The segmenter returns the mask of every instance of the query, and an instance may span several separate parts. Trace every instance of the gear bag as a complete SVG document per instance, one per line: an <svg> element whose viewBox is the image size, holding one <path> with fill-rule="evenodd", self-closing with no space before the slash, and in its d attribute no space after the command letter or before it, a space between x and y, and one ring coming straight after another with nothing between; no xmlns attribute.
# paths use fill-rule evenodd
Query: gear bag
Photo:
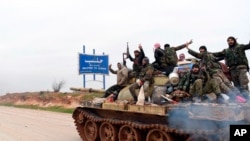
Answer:
<svg viewBox="0 0 250 141"><path fill-rule="evenodd" d="M167 65L174 66L176 65L178 61L177 58L175 50L171 48L166 48L165 51L165 57Z"/></svg>

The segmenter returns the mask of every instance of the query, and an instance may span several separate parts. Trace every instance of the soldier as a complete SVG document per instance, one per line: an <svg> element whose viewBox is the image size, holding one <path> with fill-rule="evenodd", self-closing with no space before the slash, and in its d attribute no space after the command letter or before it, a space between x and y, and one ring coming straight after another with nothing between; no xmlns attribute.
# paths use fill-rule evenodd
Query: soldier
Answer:
<svg viewBox="0 0 250 141"><path fill-rule="evenodd" d="M154 53L155 61L152 63L153 67L160 71L164 72L167 66L165 57L165 53L163 49L162 49L160 44L159 43L155 43L154 46Z"/></svg>
<svg viewBox="0 0 250 141"><path fill-rule="evenodd" d="M231 36L227 38L227 42L229 46L229 48L225 49L220 52L213 53L214 56L219 57L223 57L225 58L225 62L226 64L229 68L230 73L234 86L238 88L243 96L248 99L249 99L249 89L248 85L249 81L247 74L248 70L249 72L248 60L244 51L250 49L250 43L246 45L240 44L238 44L236 38Z"/></svg>
<svg viewBox="0 0 250 141"><path fill-rule="evenodd" d="M170 45L169 44L165 44L164 46L166 61L168 68L167 66L166 73L167 75L171 73L173 71L174 67L176 67L178 60L177 54L176 51L180 50L191 44L192 44L192 40L191 40L185 44L180 45L175 47L170 47Z"/></svg>
<svg viewBox="0 0 250 141"><path fill-rule="evenodd" d="M128 81L128 68L122 65L124 64L121 63L117 63L118 70L114 70L111 68L112 66L110 63L109 68L110 72L117 75L117 83L106 90L104 96L102 97L107 97L112 94L114 94L114 99L115 101L117 97L121 89L122 89L127 85Z"/></svg>
<svg viewBox="0 0 250 141"><path fill-rule="evenodd" d="M140 50L135 50L134 53L134 59L128 52L128 58L131 59L129 60L133 62L133 76L137 76L140 71L142 65L142 61L145 56L143 49L140 43L138 47L139 49Z"/></svg>
<svg viewBox="0 0 250 141"><path fill-rule="evenodd" d="M147 93L150 85L151 84L153 83L153 75L154 69L150 63L149 64L149 60L148 58L144 58L142 62L142 68L139 74L139 76L135 83L132 84L129 88L129 90L135 101L137 101L137 96L135 90L141 88L139 87L143 87L145 92L145 93ZM144 94L146 95L148 94L146 94Z"/></svg>
<svg viewBox="0 0 250 141"><path fill-rule="evenodd" d="M193 102L199 102L203 101L214 102L222 103L225 102L224 99L221 94L223 94L219 85L219 81L216 79L210 78L209 74L205 71L201 71L198 64L194 64L192 67L191 71L185 74L180 81L179 85L178 86L178 90L183 90L189 93L191 96Z"/></svg>
<svg viewBox="0 0 250 141"><path fill-rule="evenodd" d="M225 101L226 100L222 97L221 93L222 95L222 93L219 82L217 79L209 78L204 84L203 89L203 93L202 100L204 101L213 102L224 103Z"/></svg>
<svg viewBox="0 0 250 141"><path fill-rule="evenodd" d="M212 53L207 52L207 50L206 46L201 46L199 49L200 53L194 51L188 48L188 46L187 45L188 53L190 54L197 58L201 59L199 63L199 66L207 71L211 77L212 78L217 80L221 90L223 91L221 92L228 94L233 100L235 97L235 93L239 94L240 93L238 89L233 86L231 82L226 76L223 72L220 64L218 61L219 59L215 57ZM224 58L219 58L222 59Z"/></svg>
<svg viewBox="0 0 250 141"><path fill-rule="evenodd" d="M192 96L190 97L194 99L192 100L201 99L202 93L202 89L203 81L200 76L200 69L198 64L194 64L192 67L191 71L186 73L181 79L178 85L178 90L183 90L187 92Z"/></svg>

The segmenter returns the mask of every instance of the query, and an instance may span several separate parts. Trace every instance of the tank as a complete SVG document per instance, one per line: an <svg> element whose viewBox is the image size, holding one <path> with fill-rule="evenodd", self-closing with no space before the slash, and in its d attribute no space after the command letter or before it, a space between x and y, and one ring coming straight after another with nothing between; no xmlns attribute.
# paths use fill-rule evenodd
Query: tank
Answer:
<svg viewBox="0 0 250 141"><path fill-rule="evenodd" d="M233 124L244 124L249 123L250 119L249 104L228 103L224 104L210 103L177 103L167 100L160 95L166 91L166 85L169 81L167 76L159 76L154 78L155 82L150 91L149 96L152 98L143 105L130 104L129 102L132 98L128 90L128 86L121 90L116 101L114 101L101 98L91 101L84 101L81 106L76 107L72 115L77 130L82 140L87 141L229 141L229 127ZM165 103L161 101L165 99ZM80 90L84 91L86 90L82 89ZM92 89L90 90L94 91L96 90Z"/></svg>
<svg viewBox="0 0 250 141"><path fill-rule="evenodd" d="M138 141L194 141L198 140L211 141L229 141L229 125L234 124L240 124L245 123L244 110L240 105L233 104L229 105L206 103L192 103L170 104L158 106L152 105L133 105L114 102L111 102L100 105L94 105L90 103L84 103L82 107L78 107L73 111L73 116L76 128L81 138L85 141Z"/></svg>

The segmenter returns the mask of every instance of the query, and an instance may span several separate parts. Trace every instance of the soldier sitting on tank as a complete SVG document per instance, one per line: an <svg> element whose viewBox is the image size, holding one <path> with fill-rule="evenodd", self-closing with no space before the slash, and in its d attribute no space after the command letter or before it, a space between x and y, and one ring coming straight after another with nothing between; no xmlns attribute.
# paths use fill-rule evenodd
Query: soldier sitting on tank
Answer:
<svg viewBox="0 0 250 141"><path fill-rule="evenodd" d="M203 81L200 73L200 69L198 64L194 64L192 67L191 71L186 73L180 80L177 90L183 90L189 93L191 97L190 98L191 101L197 101L195 100L201 101L202 93Z"/></svg>
<svg viewBox="0 0 250 141"><path fill-rule="evenodd" d="M135 83L131 84L131 87L130 85L129 90L135 102L137 101L137 95L135 90L141 88L139 87L143 87L144 89L145 95L148 95L149 86L154 82L153 77L154 68L152 66L149 62L149 59L145 57L144 59L143 57L142 64L142 68L140 72L139 71L139 75Z"/></svg>
<svg viewBox="0 0 250 141"><path fill-rule="evenodd" d="M224 100L221 94L222 94L222 92L220 88L218 80L216 79L211 78L206 70L202 70L200 69L198 64L194 64L192 67L191 71L185 74L183 78L181 79L177 90L183 90L189 93L190 95L189 99L186 100L190 100L194 102L202 102L200 101L215 102L222 103L225 101Z"/></svg>
<svg viewBox="0 0 250 141"><path fill-rule="evenodd" d="M155 43L154 46L154 53L155 61L152 63L154 68L158 70L163 72L164 74L168 76L173 70L176 65L177 65L178 59L176 51L177 51L184 48L188 45L192 43L192 40L191 40L185 44L175 47L170 47L170 45L169 44L165 44L164 47L164 49L161 49L161 45L159 43Z"/></svg>
<svg viewBox="0 0 250 141"><path fill-rule="evenodd" d="M109 66L109 71L112 73L117 75L117 83L106 90L104 96L102 97L107 97L112 94L114 94L113 97L114 95L113 99L116 100L119 93L121 89L123 89L128 83L128 68L122 65L124 64L121 63L117 63L118 70L113 70L112 67L111 63Z"/></svg>
<svg viewBox="0 0 250 141"><path fill-rule="evenodd" d="M231 97L231 101L235 99L235 95L240 93L238 89L232 85L232 84L225 74L224 74L222 70L221 63L217 61L221 60L219 59L225 59L223 58L217 58L212 54L208 52L206 46L201 46L199 49L200 53L196 52L187 47L189 55L190 54L199 59L201 59L199 63L199 66L201 66L209 73L210 77L217 80L221 90L222 90L223 93L225 93Z"/></svg>

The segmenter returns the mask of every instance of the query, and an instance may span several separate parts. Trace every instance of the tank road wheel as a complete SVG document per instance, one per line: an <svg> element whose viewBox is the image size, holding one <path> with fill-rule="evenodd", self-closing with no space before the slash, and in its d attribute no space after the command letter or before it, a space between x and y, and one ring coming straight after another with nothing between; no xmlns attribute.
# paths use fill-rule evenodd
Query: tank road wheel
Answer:
<svg viewBox="0 0 250 141"><path fill-rule="evenodd" d="M78 122L79 123L83 123L86 119L82 113L80 113L78 117L77 123Z"/></svg>
<svg viewBox="0 0 250 141"><path fill-rule="evenodd" d="M101 141L117 141L117 137L118 133L117 128L112 125L112 124L105 122L103 123L102 123L99 129L99 134Z"/></svg>
<svg viewBox="0 0 250 141"><path fill-rule="evenodd" d="M120 128L118 138L119 136L119 141L141 141L141 139L140 132L132 127L131 127L127 125L124 125Z"/></svg>
<svg viewBox="0 0 250 141"><path fill-rule="evenodd" d="M146 141L173 141L171 135L168 134L158 129L153 129L149 131L146 138Z"/></svg>
<svg viewBox="0 0 250 141"><path fill-rule="evenodd" d="M98 137L98 126L94 121L88 120L87 120L84 126L84 131L85 139L88 141L96 141Z"/></svg>

